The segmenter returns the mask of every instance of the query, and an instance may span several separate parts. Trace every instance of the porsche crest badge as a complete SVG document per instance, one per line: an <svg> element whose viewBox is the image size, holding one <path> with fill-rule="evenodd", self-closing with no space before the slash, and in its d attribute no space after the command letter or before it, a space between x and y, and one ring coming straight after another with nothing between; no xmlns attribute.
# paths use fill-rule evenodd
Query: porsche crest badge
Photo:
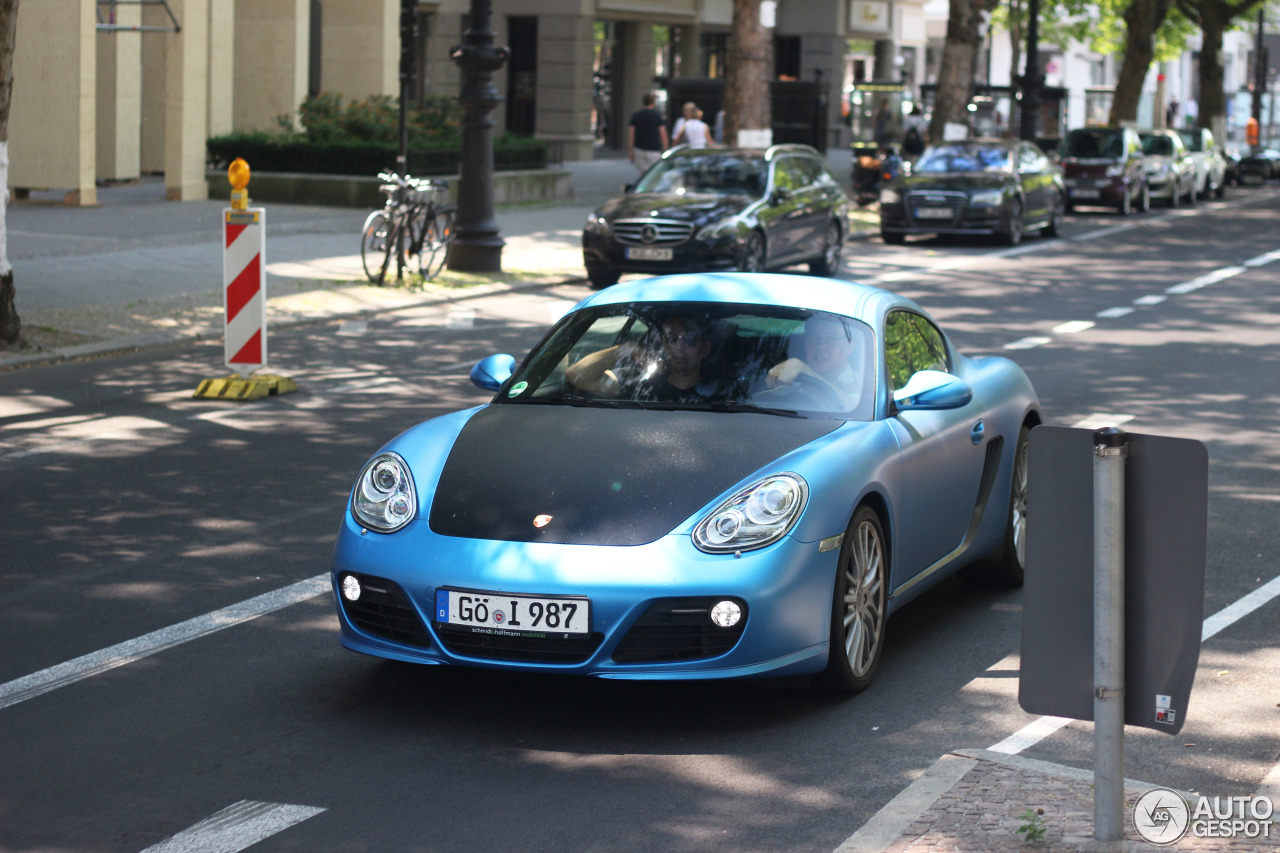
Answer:
<svg viewBox="0 0 1280 853"><path fill-rule="evenodd" d="M540 514L533 519L533 526L536 528L542 528L548 525L552 519L552 515Z"/></svg>

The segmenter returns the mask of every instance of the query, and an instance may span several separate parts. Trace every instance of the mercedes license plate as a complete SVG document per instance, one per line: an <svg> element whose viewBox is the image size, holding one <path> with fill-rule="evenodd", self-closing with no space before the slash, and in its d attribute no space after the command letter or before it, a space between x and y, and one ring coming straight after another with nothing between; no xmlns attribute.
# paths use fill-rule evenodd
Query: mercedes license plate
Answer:
<svg viewBox="0 0 1280 853"><path fill-rule="evenodd" d="M941 207L923 207L916 210L915 215L917 219L936 219L951 218L953 214L951 208Z"/></svg>
<svg viewBox="0 0 1280 853"><path fill-rule="evenodd" d="M437 589L435 599L436 607L435 622L442 624L498 633L527 633L584 635L590 633L590 601L585 597L544 597L469 590Z"/></svg>
<svg viewBox="0 0 1280 853"><path fill-rule="evenodd" d="M1071 194L1072 198L1093 199L1100 198L1100 192L1098 189L1086 188L1078 188L1071 190Z"/></svg>
<svg viewBox="0 0 1280 853"><path fill-rule="evenodd" d="M626 256L629 260L652 261L670 261L673 257L673 250L669 248L636 247L626 249Z"/></svg>

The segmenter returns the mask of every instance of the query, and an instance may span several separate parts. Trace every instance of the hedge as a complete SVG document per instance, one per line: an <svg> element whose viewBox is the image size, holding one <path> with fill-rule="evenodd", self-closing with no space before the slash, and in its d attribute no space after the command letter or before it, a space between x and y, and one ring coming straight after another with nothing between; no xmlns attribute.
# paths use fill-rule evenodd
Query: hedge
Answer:
<svg viewBox="0 0 1280 853"><path fill-rule="evenodd" d="M254 171L373 176L382 171L395 169L398 146L371 142L339 142L317 143L279 137L264 133L241 133L212 138L207 141L208 165L214 169L224 169L237 157L243 158ZM494 140L494 165L497 170L522 170L546 168L547 148L545 141L505 135ZM411 147L408 151L408 173L414 175L458 175L461 157L460 142L447 146Z"/></svg>

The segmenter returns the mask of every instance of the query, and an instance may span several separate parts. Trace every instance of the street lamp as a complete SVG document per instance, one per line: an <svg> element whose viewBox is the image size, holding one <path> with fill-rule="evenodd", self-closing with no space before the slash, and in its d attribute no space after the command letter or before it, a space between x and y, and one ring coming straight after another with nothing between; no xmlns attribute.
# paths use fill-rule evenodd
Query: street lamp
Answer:
<svg viewBox="0 0 1280 853"><path fill-rule="evenodd" d="M504 100L493 83L493 72L502 67L509 55L507 47L495 47L488 0L470 0L470 25L463 35L463 44L452 48L450 56L462 71L461 93L458 99L464 110L456 240L450 245L447 263L450 270L477 272L501 272L501 253L504 245L494 214L493 173L493 121L489 113Z"/></svg>

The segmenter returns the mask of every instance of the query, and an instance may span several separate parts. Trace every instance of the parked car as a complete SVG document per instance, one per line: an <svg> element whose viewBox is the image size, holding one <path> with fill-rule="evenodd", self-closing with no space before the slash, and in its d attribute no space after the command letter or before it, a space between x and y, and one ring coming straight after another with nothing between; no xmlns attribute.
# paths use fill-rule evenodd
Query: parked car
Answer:
<svg viewBox="0 0 1280 853"><path fill-rule="evenodd" d="M1215 139L1211 130L1204 128L1177 131L1196 166L1196 192L1199 197L1207 198L1211 195L1217 198L1224 198L1227 181L1227 161L1222 149Z"/></svg>
<svg viewBox="0 0 1280 853"><path fill-rule="evenodd" d="M1091 127L1071 130L1063 140L1060 160L1068 193L1068 212L1077 206L1100 206L1117 208L1121 215L1127 215L1135 209L1144 212L1150 209L1150 191L1143 166L1142 144L1135 129L1120 127Z"/></svg>
<svg viewBox="0 0 1280 853"><path fill-rule="evenodd" d="M1223 153L1226 164L1225 179L1226 183L1240 186L1239 164L1244 155L1239 149L1228 146L1224 146Z"/></svg>
<svg viewBox="0 0 1280 853"><path fill-rule="evenodd" d="M1272 148L1255 148L1251 154L1242 157L1238 167L1240 184L1265 181L1280 178L1280 151Z"/></svg>
<svg viewBox="0 0 1280 853"><path fill-rule="evenodd" d="M1061 170L1033 143L1014 140L975 140L928 147L908 174L899 176L882 189L880 197L881 236L886 243L902 243L907 234L977 234L998 235L1006 244L1017 245L1025 231L1038 230L1048 236L1060 236L1066 203L1065 187Z"/></svg>
<svg viewBox="0 0 1280 853"><path fill-rule="evenodd" d="M1197 200L1197 183L1196 166L1178 133L1171 130L1151 130L1139 134L1143 147L1144 161L1143 166L1150 189L1150 198L1165 200L1170 207L1177 207L1184 198L1193 206Z"/></svg>
<svg viewBox="0 0 1280 853"><path fill-rule="evenodd" d="M738 270L754 272L807 262L816 275L834 275L839 267L852 204L820 154L808 145L776 145L766 150L735 148L694 149L682 146L668 151L622 196L606 203L589 216L582 239L585 268L592 286L599 288L616 283L623 272L650 273Z"/></svg>
<svg viewBox="0 0 1280 853"><path fill-rule="evenodd" d="M1005 357L966 358L920 306L880 288L827 278L771 274L713 273L677 275L626 282L588 297L557 323L519 364L511 355L490 355L472 369L472 382L496 393L490 403L416 424L378 450L361 469L342 516L331 571L342 644L350 650L399 661L636 680L816 676L825 689L854 693L868 686L882 656L887 618L923 590L958 571L976 582L1019 584L1023 576L1028 433L1041 419L1036 395L1023 370ZM691 352L701 361L697 380L684 381Z"/></svg>

